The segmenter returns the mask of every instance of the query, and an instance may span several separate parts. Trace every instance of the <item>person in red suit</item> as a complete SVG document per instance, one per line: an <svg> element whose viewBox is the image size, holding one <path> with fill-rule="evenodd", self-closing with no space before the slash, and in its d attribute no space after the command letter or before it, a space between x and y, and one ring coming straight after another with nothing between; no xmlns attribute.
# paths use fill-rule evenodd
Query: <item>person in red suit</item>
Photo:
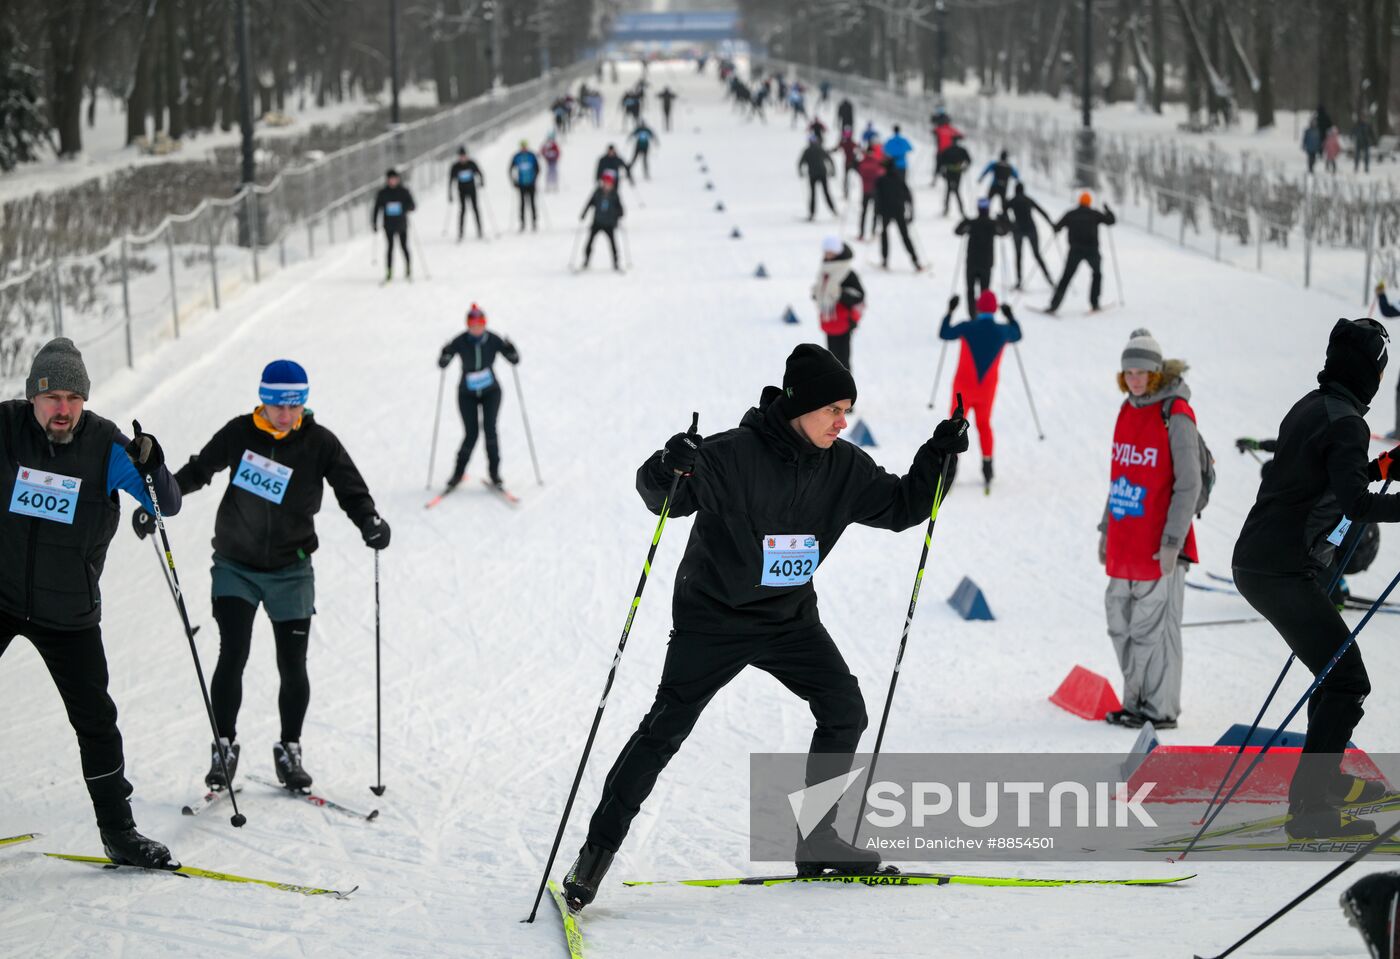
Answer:
<svg viewBox="0 0 1400 959"><path fill-rule="evenodd" d="M1000 308L1006 319L1005 323L997 322L995 315L999 306L993 291L985 290L977 297L974 319L954 324L952 317L960 301L958 295L951 298L939 332L940 338L945 341L962 340L959 362L953 384L953 403L956 408L959 394L970 418L974 417L982 456L982 468L985 492L989 492L993 474L994 436L991 419L999 378L999 366L1005 345L1022 340L1022 330L1013 315L1009 304L1002 304Z"/></svg>

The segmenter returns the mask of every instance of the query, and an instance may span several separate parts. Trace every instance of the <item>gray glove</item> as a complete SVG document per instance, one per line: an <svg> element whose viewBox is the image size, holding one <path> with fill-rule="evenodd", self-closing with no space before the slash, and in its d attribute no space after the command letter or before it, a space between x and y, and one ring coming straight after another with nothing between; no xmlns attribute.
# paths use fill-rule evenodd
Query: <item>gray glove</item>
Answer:
<svg viewBox="0 0 1400 959"><path fill-rule="evenodd" d="M1107 536L1106 531L1102 531L1098 543L1098 560L1100 564L1106 566L1107 552Z"/></svg>
<svg viewBox="0 0 1400 959"><path fill-rule="evenodd" d="M1164 577L1169 576L1175 571L1181 547L1170 546L1163 544L1154 556L1160 563L1161 572Z"/></svg>

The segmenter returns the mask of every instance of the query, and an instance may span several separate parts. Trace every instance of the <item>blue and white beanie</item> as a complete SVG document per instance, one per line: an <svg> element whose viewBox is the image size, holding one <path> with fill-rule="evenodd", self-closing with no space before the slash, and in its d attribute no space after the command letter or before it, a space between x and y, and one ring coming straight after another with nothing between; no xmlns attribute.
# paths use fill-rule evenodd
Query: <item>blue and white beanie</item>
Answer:
<svg viewBox="0 0 1400 959"><path fill-rule="evenodd" d="M309 394L308 376L302 366L292 360L280 359L271 362L264 369L259 387L259 398L264 405L305 405Z"/></svg>

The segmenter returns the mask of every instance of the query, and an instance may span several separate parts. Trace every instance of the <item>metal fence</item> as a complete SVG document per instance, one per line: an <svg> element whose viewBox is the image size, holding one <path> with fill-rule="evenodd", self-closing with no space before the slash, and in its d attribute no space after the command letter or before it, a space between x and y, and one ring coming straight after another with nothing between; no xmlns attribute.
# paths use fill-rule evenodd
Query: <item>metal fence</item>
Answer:
<svg viewBox="0 0 1400 959"><path fill-rule="evenodd" d="M94 384L123 368L133 368L139 358L253 284L310 259L365 230L373 198L387 167L396 166L411 183L420 167L433 179L460 144L488 139L505 126L544 108L566 86L589 74L594 64L584 62L476 99L283 173L267 185L240 189L233 197L206 199L190 212L168 216L147 235L123 235L95 253L57 259L0 285L0 397L20 395L30 360L44 342L59 335L72 339L81 350Z"/></svg>
<svg viewBox="0 0 1400 959"><path fill-rule="evenodd" d="M1009 109L987 95L940 98L957 127L987 156L1008 148L1031 192L1065 195L1088 178L1110 202L1119 221L1169 239L1207 257L1367 305L1373 303L1372 286L1377 279L1394 281L1400 268L1400 195L1391 183L1357 185L1319 176L1291 175L1279 164L1187 146L1172 138L1098 132L1094 163L1086 165L1077 157L1078 127L1046 115ZM937 97L926 93L805 65L771 61L766 66L815 82L827 81L860 104L861 109L905 124L910 131L927 130ZM921 164L922 176L932 176L932 156Z"/></svg>

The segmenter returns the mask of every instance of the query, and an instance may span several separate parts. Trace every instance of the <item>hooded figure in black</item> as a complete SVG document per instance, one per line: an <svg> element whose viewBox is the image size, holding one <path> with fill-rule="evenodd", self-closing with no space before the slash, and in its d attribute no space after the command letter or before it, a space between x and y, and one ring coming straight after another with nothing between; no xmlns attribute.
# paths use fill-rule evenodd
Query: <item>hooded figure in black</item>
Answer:
<svg viewBox="0 0 1400 959"><path fill-rule="evenodd" d="M815 218L818 187L819 187L829 209L833 214L837 213L828 186L828 178L835 176L836 170L832 160L817 138L812 136L799 160L798 166L799 176L805 171L808 180L809 192L809 221Z"/></svg>
<svg viewBox="0 0 1400 959"><path fill-rule="evenodd" d="M909 224L914 217L913 197L906 180L895 167L893 158L887 157L882 161L883 172L875 182L874 195L875 217L880 224L881 266L888 269L889 242L888 231L892 223L897 228L903 243L916 271L923 269L909 233Z"/></svg>
<svg viewBox="0 0 1400 959"><path fill-rule="evenodd" d="M936 171L944 178L945 188L943 214L946 218L949 212L950 200L956 200L960 215L967 218L960 192L961 179L971 163L970 155L962 143L962 135L955 135L948 147L938 153L936 157Z"/></svg>
<svg viewBox="0 0 1400 959"><path fill-rule="evenodd" d="M1233 554L1234 580L1241 594L1277 629L1297 657L1316 677L1348 640L1351 631L1328 596L1328 574L1336 549L1353 523L1400 522L1400 494L1378 495L1367 490L1370 483L1389 479L1400 451L1393 450L1368 462L1369 430L1364 415L1379 386L1388 358L1388 336L1374 319L1338 320L1331 334L1318 386L1294 405L1280 424L1274 459L1265 467L1257 498L1244 524ZM1353 642L1320 684L1308 703L1308 729L1301 762L1290 786L1288 835L1301 839L1363 838L1376 830L1367 820L1342 821L1339 807L1346 801L1366 800L1386 790L1379 784L1345 777L1339 770L1341 755L1363 713L1362 705L1371 688L1359 647Z"/></svg>
<svg viewBox="0 0 1400 959"><path fill-rule="evenodd" d="M1057 233L1062 229L1067 231L1068 249L1062 273L1051 302L1046 312L1053 313L1058 309L1080 264L1087 263L1092 273L1090 295L1091 309L1098 310L1102 285L1102 275L1098 231L1099 226L1113 226L1117 220L1106 202L1102 212L1093 208L1091 193L1085 192L1080 195L1077 207L1065 213L1053 227Z"/></svg>
<svg viewBox="0 0 1400 959"><path fill-rule="evenodd" d="M577 909L590 902L640 807L712 698L748 665L767 671L809 704L816 722L806 772L808 785L847 773L867 717L858 683L820 620L812 576L851 523L898 531L928 519L940 475L967 446L966 422L945 420L919 450L904 478L885 472L860 447L837 439L855 402L856 387L850 373L824 348L802 343L788 358L782 388L768 386L737 427L706 439L694 433L677 433L637 471L637 489L648 509L659 514L668 502L671 516L696 516L675 580L671 638L655 702L609 771L583 849L562 884L570 905ZM795 858L801 874L818 874L828 868L863 875L879 869L879 855L851 845L835 832L836 807L798 841ZM681 477L673 499L666 498L676 476Z"/></svg>
<svg viewBox="0 0 1400 959"><path fill-rule="evenodd" d="M1010 232L1010 224L1004 215L994 218L990 217L990 200L983 198L978 200L978 214L975 218L965 219L955 228L955 234L967 236L965 264L969 316L976 317L975 305L978 294L982 291L991 289L994 263L996 238Z"/></svg>

